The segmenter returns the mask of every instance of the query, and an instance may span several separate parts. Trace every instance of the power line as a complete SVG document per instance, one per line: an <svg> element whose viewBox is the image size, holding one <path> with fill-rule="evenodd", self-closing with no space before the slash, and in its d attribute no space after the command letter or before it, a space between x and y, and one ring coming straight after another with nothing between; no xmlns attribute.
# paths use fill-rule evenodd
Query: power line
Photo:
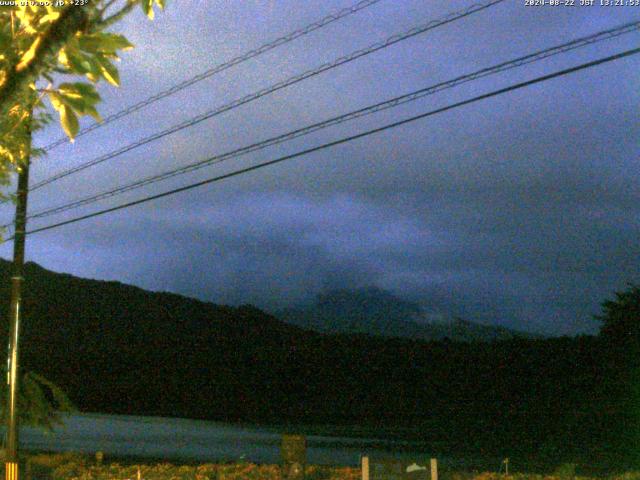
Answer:
<svg viewBox="0 0 640 480"><path fill-rule="evenodd" d="M329 148L378 133L463 106L529 86L583 70L599 65L640 53L640 47L596 60L519 83L440 108L357 134L288 155L282 157L194 183L168 191L109 208L43 227L28 231L27 234L32 234L52 229L127 208L161 198L233 177L302 156Z"/></svg>
<svg viewBox="0 0 640 480"><path fill-rule="evenodd" d="M549 57L636 31L640 30L640 20L608 29L523 56L486 68L400 96L282 134L274 137L169 171L147 177L122 186L32 214L29 219L43 218L83 206L161 181L250 153L303 136L328 127L333 126L384 110L417 100L426 96L475 80L539 61Z"/></svg>
<svg viewBox="0 0 640 480"><path fill-rule="evenodd" d="M54 175L33 185L30 189L32 191L73 174L123 154L144 145L202 122L213 117L292 85L390 46L397 43L468 16L505 1L506 0L491 0L486 2L475 4L463 10L449 14L441 19L431 21L425 24L415 27L403 33L394 35L383 41L375 43L365 48L358 50L315 68L294 76L236 100L210 111L206 112L191 119L127 145L119 149Z"/></svg>
<svg viewBox="0 0 640 480"><path fill-rule="evenodd" d="M306 26L294 31L233 58L225 63L219 64L199 74L181 82L148 98L106 117L99 123L95 123L80 130L76 136L77 138L131 114L145 107L185 89L194 84L228 69L265 53L278 47L326 26L343 18L358 12L380 2L382 0L363 0L351 6L340 10ZM62 137L42 148L46 152L68 142L68 137Z"/></svg>

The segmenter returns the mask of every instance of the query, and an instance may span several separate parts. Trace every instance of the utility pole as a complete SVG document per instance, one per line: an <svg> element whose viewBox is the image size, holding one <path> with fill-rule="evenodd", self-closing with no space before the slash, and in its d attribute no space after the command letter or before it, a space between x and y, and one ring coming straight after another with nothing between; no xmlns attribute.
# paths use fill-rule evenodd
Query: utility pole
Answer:
<svg viewBox="0 0 640 480"><path fill-rule="evenodd" d="M19 471L18 464L18 433L17 410L18 386L18 354L19 336L22 307L21 297L22 293L24 256L25 256L25 239L28 190L31 136L31 111L25 123L26 137L26 157L19 169L17 191L15 218L14 247L11 281L11 297L9 317L10 327L8 347L7 376L7 397L6 408L7 430L6 459L5 463L6 473L6 480L18 480Z"/></svg>

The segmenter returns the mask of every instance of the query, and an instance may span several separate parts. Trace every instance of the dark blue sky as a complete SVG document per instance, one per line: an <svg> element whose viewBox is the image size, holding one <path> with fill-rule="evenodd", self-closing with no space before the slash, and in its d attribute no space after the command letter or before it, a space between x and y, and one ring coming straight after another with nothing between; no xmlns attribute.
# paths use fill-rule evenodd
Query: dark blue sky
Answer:
<svg viewBox="0 0 640 480"><path fill-rule="evenodd" d="M367 138L189 192L29 237L27 257L51 269L85 277L117 280L155 290L168 290L220 303L252 303L270 309L306 301L325 289L376 285L420 303L434 313L552 334L594 332L600 302L630 281L639 282L640 226L640 58L632 57L461 108ZM609 27L640 18L640 7L526 7L523 0L508 0L498 6L401 43L291 87L34 192L30 200L30 212L53 206L243 145ZM32 183L256 90L417 25L472 4L467 1L383 0L378 4L205 81L53 151L33 166ZM119 27L137 47L120 62L122 88L102 87L104 116L279 36L351 4L348 0L207 2L179 0L150 23L138 12ZM37 227L296 151L592 59L639 46L637 32L431 96L425 99L112 199L29 224ZM37 144L46 144L60 136L57 125L37 135ZM11 246L3 244L0 253L7 259ZM4 220L12 219L8 207L0 211Z"/></svg>

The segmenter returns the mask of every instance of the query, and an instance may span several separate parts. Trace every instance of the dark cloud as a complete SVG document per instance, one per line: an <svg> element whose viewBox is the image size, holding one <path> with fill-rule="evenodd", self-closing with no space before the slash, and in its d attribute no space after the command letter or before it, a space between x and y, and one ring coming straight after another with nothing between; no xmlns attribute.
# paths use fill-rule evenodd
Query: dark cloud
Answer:
<svg viewBox="0 0 640 480"><path fill-rule="evenodd" d="M494 98L354 142L201 189L29 238L29 257L50 268L95 278L116 279L156 290L169 290L223 303L255 303L270 309L308 300L324 289L376 285L421 303L432 312L554 334L571 334L596 331L599 303L629 281L640 281L637 268L640 252L640 196L638 148L640 94L638 60L631 58ZM31 205L33 211L190 162L570 39L632 20L637 8L529 8L515 0L309 80L34 193ZM406 1L381 4L192 88L58 150L34 167L34 181L280 80L422 22L470 4L464 1ZM300 3L284 0L271 2L180 3L150 25L135 16L125 25L138 48L122 62L123 88L118 92L104 90L105 112L111 112L349 3L338 0L300 7ZM634 46L638 37L636 33L492 77L310 136L101 203L103 207L283 155ZM54 218L58 220L94 210L89 207ZM43 144L59 135L51 130L40 137ZM41 227L50 219L31 223Z"/></svg>

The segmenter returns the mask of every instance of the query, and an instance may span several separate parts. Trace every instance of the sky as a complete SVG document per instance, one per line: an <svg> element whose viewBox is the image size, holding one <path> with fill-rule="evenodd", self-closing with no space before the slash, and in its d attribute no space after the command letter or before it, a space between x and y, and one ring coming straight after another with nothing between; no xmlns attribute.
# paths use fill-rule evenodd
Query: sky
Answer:
<svg viewBox="0 0 640 480"><path fill-rule="evenodd" d="M27 237L27 258L49 269L89 278L120 281L156 291L170 291L222 304L253 304L270 311L312 301L320 293L331 289L376 286L421 304L431 313L552 335L597 333L601 302L640 278L640 115L640 56L633 56L482 101L282 163L151 202ZM29 200L30 214L240 147L566 41L640 19L640 6L579 6L526 6L524 0L510 0L417 36L291 86L34 191ZM368 8L225 71L53 150L32 165L31 184L268 86L406 30L474 4L468 0L382 0ZM138 10L114 28L136 45L119 63L122 87L100 86L103 117L349 5L356 0L285 0L203 1L175 0L151 23ZM29 228L37 228L286 155L588 61L638 47L640 33L635 32L431 95L413 102L55 216L29 221ZM58 123L35 135L36 145L46 145L62 135ZM0 210L3 224L12 220L12 208L6 204ZM11 244L0 245L0 255L10 259Z"/></svg>

